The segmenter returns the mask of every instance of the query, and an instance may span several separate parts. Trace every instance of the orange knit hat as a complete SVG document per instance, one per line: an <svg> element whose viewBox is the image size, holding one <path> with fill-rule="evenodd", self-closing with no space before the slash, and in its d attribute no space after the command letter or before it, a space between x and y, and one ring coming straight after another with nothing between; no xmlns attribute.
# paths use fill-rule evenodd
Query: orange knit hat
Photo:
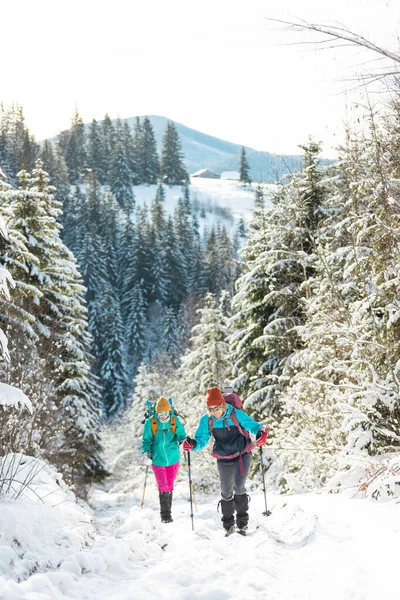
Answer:
<svg viewBox="0 0 400 600"><path fill-rule="evenodd" d="M169 402L166 397L161 396L158 400L156 406L156 411L157 413L162 412L168 412L171 410L171 406Z"/></svg>
<svg viewBox="0 0 400 600"><path fill-rule="evenodd" d="M211 387L213 388L208 389L206 395L206 404L208 408L217 406L225 402L221 392L219 388L215 387Z"/></svg>

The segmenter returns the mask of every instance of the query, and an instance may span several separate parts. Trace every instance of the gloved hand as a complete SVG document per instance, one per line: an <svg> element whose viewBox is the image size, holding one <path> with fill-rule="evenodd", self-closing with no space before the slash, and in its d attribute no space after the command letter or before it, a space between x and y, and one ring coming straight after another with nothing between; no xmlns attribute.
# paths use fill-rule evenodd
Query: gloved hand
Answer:
<svg viewBox="0 0 400 600"><path fill-rule="evenodd" d="M144 465L148 466L152 464L152 459L149 453L147 452L142 455L142 460Z"/></svg>
<svg viewBox="0 0 400 600"><path fill-rule="evenodd" d="M256 437L255 445L258 446L262 446L266 444L268 435L268 431L265 429L260 429L257 434Z"/></svg>
<svg viewBox="0 0 400 600"><path fill-rule="evenodd" d="M195 439L189 437L189 436L184 440L183 445L183 450L187 452L189 452L197 446L197 443Z"/></svg>

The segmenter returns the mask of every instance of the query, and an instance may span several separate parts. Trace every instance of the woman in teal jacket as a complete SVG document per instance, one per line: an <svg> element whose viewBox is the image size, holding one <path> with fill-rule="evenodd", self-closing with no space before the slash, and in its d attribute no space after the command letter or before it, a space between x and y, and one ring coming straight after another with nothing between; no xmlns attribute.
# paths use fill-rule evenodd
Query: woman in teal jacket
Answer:
<svg viewBox="0 0 400 600"><path fill-rule="evenodd" d="M238 409L227 403L219 388L214 387L207 390L206 399L207 413L201 417L199 425L193 438L188 437L183 444L183 451L197 451L203 449L212 435L213 438L212 454L217 460L217 466L220 478L222 519L223 524L228 536L235 531L235 511L236 513L236 526L239 533L245 535L247 530L249 518L248 512L249 501L245 486L251 460L251 452L255 445L260 446L265 445L267 438L267 432L261 423L257 422L242 410ZM254 436L254 443L252 440L250 434Z"/></svg>
<svg viewBox="0 0 400 600"><path fill-rule="evenodd" d="M147 465L151 464L157 482L159 493L161 522L168 523L173 521L171 514L173 487L179 468L180 453L179 445L187 437L183 426L177 415L173 414L172 408L168 400L161 396L156 405L155 415L146 420L142 440L143 463Z"/></svg>

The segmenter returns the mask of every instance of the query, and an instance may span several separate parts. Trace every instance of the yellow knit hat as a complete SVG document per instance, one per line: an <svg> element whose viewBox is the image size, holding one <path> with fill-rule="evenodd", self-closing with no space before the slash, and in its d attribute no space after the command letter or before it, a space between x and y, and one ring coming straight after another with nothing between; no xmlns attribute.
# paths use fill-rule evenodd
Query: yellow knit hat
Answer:
<svg viewBox="0 0 400 600"><path fill-rule="evenodd" d="M167 398L166 398L162 396L158 399L156 406L156 411L157 413L162 412L168 412L171 410L171 406Z"/></svg>

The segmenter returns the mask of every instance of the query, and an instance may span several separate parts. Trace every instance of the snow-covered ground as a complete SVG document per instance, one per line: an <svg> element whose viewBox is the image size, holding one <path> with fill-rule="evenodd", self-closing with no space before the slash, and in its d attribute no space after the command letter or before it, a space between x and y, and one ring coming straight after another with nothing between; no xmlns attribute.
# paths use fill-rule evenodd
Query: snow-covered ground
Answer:
<svg viewBox="0 0 400 600"><path fill-rule="evenodd" d="M43 497L43 502L33 498L0 504L0 598L6 600L147 600L172 598L176 600L224 600L244 598L278 600L372 600L386 596L395 598L397 593L397 547L400 543L399 505L395 503L377 503L341 495L313 494L286 497L268 493L268 501L273 515L264 517L264 498L259 486L251 492L250 517L250 535L246 538L236 534L225 539L216 507L219 494L196 494L198 511L194 517L194 532L191 525L187 473L182 465L173 506L174 524L161 524L158 513L158 497L153 476L149 476L144 507L140 509L144 479L144 467L140 466L137 448L126 447L126 425L124 436L114 429L105 433L105 440L108 464L114 468L114 474L104 486L95 486L90 495L90 506L76 502L51 469L40 471L36 492ZM196 469L193 465L193 479L196 486Z"/></svg>
<svg viewBox="0 0 400 600"><path fill-rule="evenodd" d="M232 180L195 178L191 177L190 196L194 207L199 211L197 215L201 230L206 226L210 228L213 224L219 222L229 228L236 226L238 220L242 218L246 220L250 218L254 203L256 184L249 186L242 186L238 181ZM142 206L144 201L149 208L157 190L157 185L141 185L133 187L137 205ZM182 187L178 186L164 186L166 196L164 206L167 214L172 214L179 198L183 196ZM201 216L202 207L204 210L205 216ZM273 186L265 186L266 190Z"/></svg>

